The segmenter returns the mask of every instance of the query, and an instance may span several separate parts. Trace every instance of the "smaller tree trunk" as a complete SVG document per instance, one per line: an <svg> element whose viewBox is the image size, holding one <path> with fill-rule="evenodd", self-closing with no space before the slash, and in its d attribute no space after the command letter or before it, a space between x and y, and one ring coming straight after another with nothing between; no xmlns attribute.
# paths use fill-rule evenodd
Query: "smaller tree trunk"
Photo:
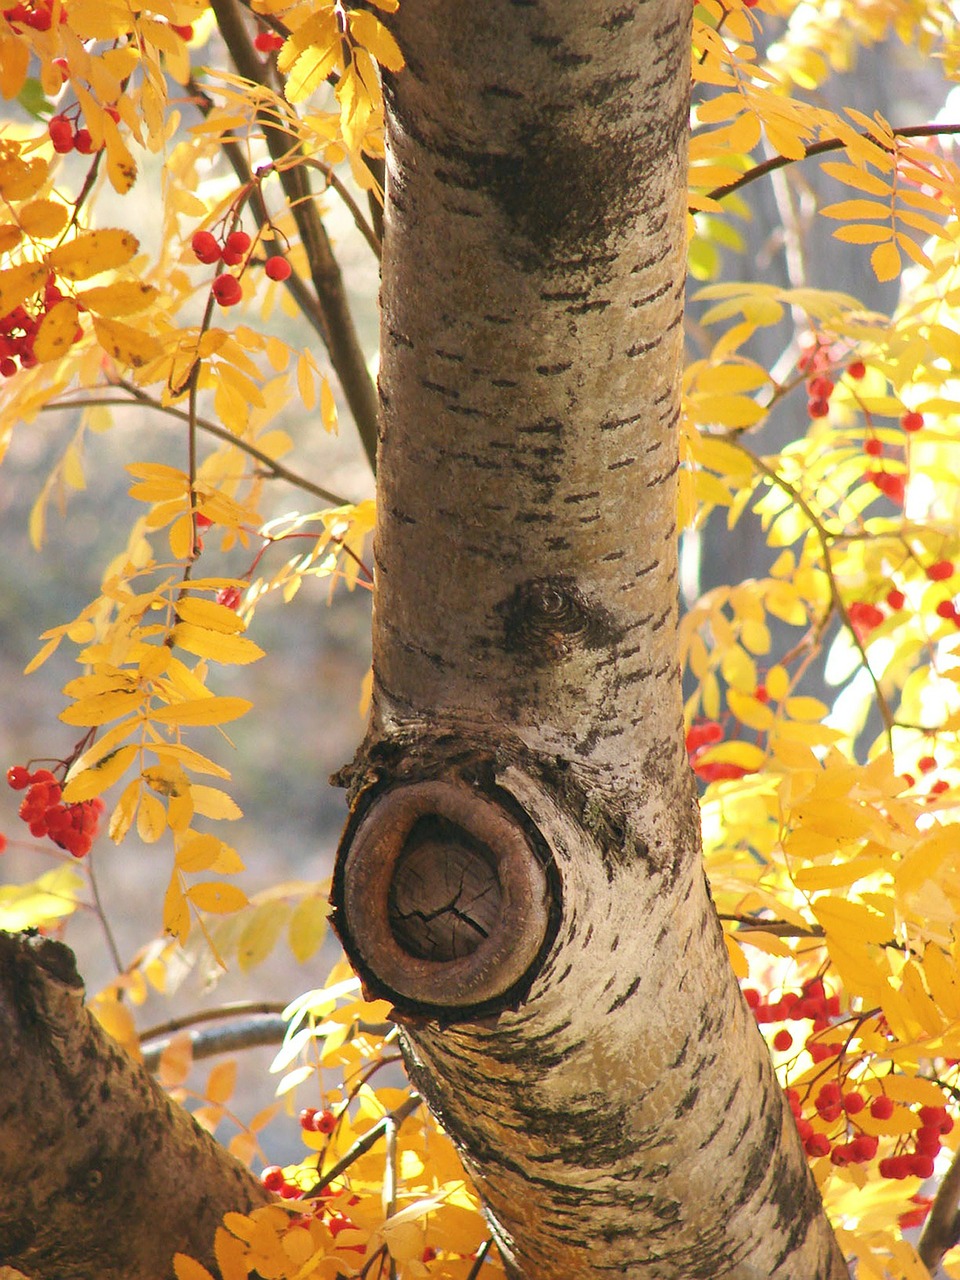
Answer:
<svg viewBox="0 0 960 1280"><path fill-rule="evenodd" d="M49 939L0 933L0 1265L45 1280L170 1280L174 1252L184 1252L212 1266L214 1234L226 1211L249 1212L273 1199L260 1182L164 1093L154 1080L104 1032L83 1005L83 986L69 948Z"/></svg>

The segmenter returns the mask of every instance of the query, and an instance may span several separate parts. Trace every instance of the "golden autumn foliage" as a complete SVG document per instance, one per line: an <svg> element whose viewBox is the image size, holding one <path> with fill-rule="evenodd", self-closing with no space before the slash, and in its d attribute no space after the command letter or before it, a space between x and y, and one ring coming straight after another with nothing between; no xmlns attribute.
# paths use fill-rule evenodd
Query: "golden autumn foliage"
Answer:
<svg viewBox="0 0 960 1280"><path fill-rule="evenodd" d="M948 82L960 76L960 32L953 7L938 0L702 1L695 14L690 195L691 266L701 330L685 372L680 522L697 530L718 510L731 526L752 514L770 549L766 575L711 589L685 612L680 647L689 680L687 747L701 783L706 866L735 969L769 1041L832 1221L860 1280L927 1277L911 1235L960 1145L960 874L956 852L960 758L960 219L960 170L936 125L896 128L881 117L823 107L816 89L851 66L858 48L895 38L939 62ZM326 886L295 881L249 897L223 824L242 817L212 742L251 707L222 677L265 656L250 630L260 605L292 602L308 579L368 586L363 560L374 504L344 502L303 477L302 442L276 423L291 401L327 432L337 430L340 374L320 341L330 322L306 239L324 221L316 197L343 201L375 253L384 137L378 68L403 66L388 20L398 0L357 8L330 0L253 0L241 9L199 0L153 0L139 9L105 0L0 0L0 91L11 107L0 129L0 450L41 415L72 408L58 461L35 500L29 534L41 548L50 502L87 502L97 488L83 461L86 436L110 431L128 405L146 406L181 432L181 464L123 458L141 513L89 605L44 633L30 672L66 643L79 663L60 720L79 731L76 750L45 780L10 779L33 800L31 835L77 851L104 811L102 840L139 840L170 869L159 934L92 1003L110 1033L139 1054L135 1013L150 987L163 992L170 960L198 929L220 963L246 971L283 943L301 963L316 952L326 927ZM269 1163L257 1136L278 1107L302 1106L303 1159L265 1174L281 1198L250 1216L228 1215L215 1244L223 1280L388 1275L466 1280L500 1266L451 1144L410 1092L380 1084L379 1068L397 1059L394 1030L341 963L324 986L293 1002L276 1064L278 1102L249 1120L230 1113L234 1068L225 1061L189 1096L190 1043L175 1037L158 1064L161 1082L211 1130L232 1124L231 1149L245 1161ZM900 281L896 307L882 315L843 292L718 279L724 247L738 244L753 184L775 171L818 164L836 192L818 213L879 281ZM0 886L0 927L61 927L87 894L86 861L65 859L27 884ZM97 212L161 170L155 245ZM771 419L806 395L808 428L777 453L758 453L752 440ZM312 510L265 522L263 485L278 478L301 488ZM810 694L803 678L826 649L836 695L831 705ZM766 329L786 336L776 369L757 360L754 339ZM239 546L250 553L245 576L217 574L219 558ZM178 1255L177 1280L209 1280L200 1263ZM224 71L221 36L232 13L229 47L238 71ZM945 1256L946 1274L960 1278L960 1248Z"/></svg>

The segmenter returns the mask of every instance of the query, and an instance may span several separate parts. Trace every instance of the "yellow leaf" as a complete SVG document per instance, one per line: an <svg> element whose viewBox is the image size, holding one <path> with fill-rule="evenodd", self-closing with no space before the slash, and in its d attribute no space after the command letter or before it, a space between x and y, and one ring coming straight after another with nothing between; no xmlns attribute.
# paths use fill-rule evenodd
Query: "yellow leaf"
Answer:
<svg viewBox="0 0 960 1280"><path fill-rule="evenodd" d="M214 1240L214 1249L217 1265L221 1280L247 1280L249 1273L245 1260L246 1252L242 1243L230 1234L222 1227L217 1227ZM240 1134L235 1137L245 1139L250 1143L249 1158L256 1152L256 1141L249 1134ZM240 1151L234 1144L235 1140L231 1140L230 1149L237 1158L244 1159Z"/></svg>
<svg viewBox="0 0 960 1280"><path fill-rule="evenodd" d="M888 225L854 224L837 228L833 233L834 238L846 243L863 244L877 243L891 240L893 236L893 228Z"/></svg>
<svg viewBox="0 0 960 1280"><path fill-rule="evenodd" d="M899 275L901 267L901 259L896 244L891 241L878 245L871 254L871 265L878 280L882 282L894 279Z"/></svg>
<svg viewBox="0 0 960 1280"><path fill-rule="evenodd" d="M101 725L132 712L139 706L142 696L138 689L126 691L119 690L81 699L73 703L58 716L66 724L85 727Z"/></svg>
<svg viewBox="0 0 960 1280"><path fill-rule="evenodd" d="M289 925L288 940L292 954L299 963L304 963L315 953L326 934L330 907L325 896L312 895L301 900L294 909Z"/></svg>
<svg viewBox="0 0 960 1280"><path fill-rule="evenodd" d="M179 761L185 768L194 772L206 774L226 780L231 776L229 771L195 750L182 744L166 743L161 746L153 747L160 759L171 759Z"/></svg>
<svg viewBox="0 0 960 1280"><path fill-rule="evenodd" d="M247 624L233 610L216 602L194 597L185 597L176 603L175 607L178 617L183 621L221 633L232 634L244 631Z"/></svg>
<svg viewBox="0 0 960 1280"><path fill-rule="evenodd" d="M926 948L923 959L923 969L927 984L933 998L944 1015L949 1020L960 1020L960 978L942 950L930 943Z"/></svg>
<svg viewBox="0 0 960 1280"><path fill-rule="evenodd" d="M113 284L91 288L78 294L78 300L82 302L90 312L112 317L135 314L151 306L158 296L160 292L153 286L141 281L119 281Z"/></svg>
<svg viewBox="0 0 960 1280"><path fill-rule="evenodd" d="M72 239L52 249L46 257L49 267L68 279L81 280L124 265L133 257L140 245L133 233L120 229L102 229L81 232Z"/></svg>
<svg viewBox="0 0 960 1280"><path fill-rule="evenodd" d="M336 430L338 421L336 402L328 380L324 377L321 381L321 393L320 397L321 419L324 427L328 432Z"/></svg>
<svg viewBox="0 0 960 1280"><path fill-rule="evenodd" d="M138 749L135 745L128 745L112 752L96 763L70 778L63 792L63 798L66 803L74 803L96 797L119 780L136 756Z"/></svg>
<svg viewBox="0 0 960 1280"><path fill-rule="evenodd" d="M250 710L253 704L245 699L234 697L212 697L176 703L152 711L149 716L154 722L176 726L189 725L195 726L223 724L238 718Z"/></svg>
<svg viewBox="0 0 960 1280"><path fill-rule="evenodd" d="M136 181L137 167L132 155L121 137L118 127L111 117L105 115L102 120L104 137L107 154L107 169L109 180L116 191L122 195L129 191Z"/></svg>
<svg viewBox="0 0 960 1280"><path fill-rule="evenodd" d="M0 885L0 930L12 933L41 926L68 916L76 909L78 896L84 888L84 880L71 865L64 864L42 875L35 880L21 885Z"/></svg>
<svg viewBox="0 0 960 1280"><path fill-rule="evenodd" d="M741 947L735 939L731 937L728 933L724 932L724 940L733 971L738 978L749 979L749 965Z"/></svg>
<svg viewBox="0 0 960 1280"><path fill-rule="evenodd" d="M233 799L226 793L219 789L200 785L195 785L190 788L195 811L205 817L216 820L235 820L242 817L242 811Z"/></svg>
<svg viewBox="0 0 960 1280"><path fill-rule="evenodd" d="M834 934L855 945L872 943L881 945L890 941L892 929L890 922L861 903L825 895L812 903L813 912L828 935Z"/></svg>
<svg viewBox="0 0 960 1280"><path fill-rule="evenodd" d="M152 843L157 841L166 829L167 824L165 808L159 798L145 791L141 796L137 816L137 828L138 834L144 843Z"/></svg>
<svg viewBox="0 0 960 1280"><path fill-rule="evenodd" d="M192 904L200 910L211 913L224 914L238 910L249 903L246 895L237 887L224 882L208 881L191 886L186 892L186 896Z"/></svg>
<svg viewBox="0 0 960 1280"><path fill-rule="evenodd" d="M176 865L185 873L191 874L212 869L220 857L222 843L219 838L208 833L202 834L189 834L189 838L184 840L177 849L175 856Z"/></svg>
<svg viewBox="0 0 960 1280"><path fill-rule="evenodd" d="M227 635L187 623L180 623L173 630L172 637L175 645L199 657L204 657L218 662L242 665L256 660L263 656L263 650L253 642L244 637Z"/></svg>
<svg viewBox="0 0 960 1280"><path fill-rule="evenodd" d="M102 316L94 315L93 322L97 339L105 351L120 363L137 369L161 354L161 345L156 337L142 330Z"/></svg>
<svg viewBox="0 0 960 1280"><path fill-rule="evenodd" d="M820 211L823 216L845 220L880 218L889 219L891 214L890 206L885 203L861 199L852 199L823 207Z"/></svg>
<svg viewBox="0 0 960 1280"><path fill-rule="evenodd" d="M210 1272L200 1263L189 1256L182 1253L175 1253L173 1260L174 1272L177 1280L215 1280Z"/></svg>
<svg viewBox="0 0 960 1280"><path fill-rule="evenodd" d="M2 223L0 226L0 254L7 254L18 244L22 236L21 230L16 224L10 223Z"/></svg>
<svg viewBox="0 0 960 1280"><path fill-rule="evenodd" d="M43 287L48 273L44 263L24 263L0 271L0 314L5 315L36 293Z"/></svg>
<svg viewBox="0 0 960 1280"><path fill-rule="evenodd" d="M727 703L730 710L739 721L748 727L762 732L768 730L774 724L774 716L770 707L753 697L741 693L731 687L727 694Z"/></svg>
<svg viewBox="0 0 960 1280"><path fill-rule="evenodd" d="M121 1004L115 999L92 1001L89 1007L104 1030L135 1058L140 1059L139 1041L132 1013L128 1005Z"/></svg>
<svg viewBox="0 0 960 1280"><path fill-rule="evenodd" d="M83 491L86 486L85 477L80 453L76 443L71 443L66 450L61 461L61 473L65 482L76 491Z"/></svg>
<svg viewBox="0 0 960 1280"><path fill-rule="evenodd" d="M164 1088L170 1090L182 1084L186 1079L191 1069L193 1060L192 1039L187 1031L173 1036L161 1053L157 1068L157 1077Z"/></svg>
<svg viewBox="0 0 960 1280"><path fill-rule="evenodd" d="M110 837L117 844L124 839L129 830L137 811L141 786L140 778L134 778L125 788L111 816L108 829Z"/></svg>
<svg viewBox="0 0 960 1280"><path fill-rule="evenodd" d="M38 361L55 360L69 351L77 334L77 303L70 298L64 298L63 302L55 303L41 320L33 350Z"/></svg>
<svg viewBox="0 0 960 1280"><path fill-rule="evenodd" d="M185 899L177 874L175 872L169 883L165 897L163 913L163 925L165 932L178 939L181 944L185 943L190 931L189 908Z"/></svg>
<svg viewBox="0 0 960 1280"><path fill-rule="evenodd" d="M873 195L884 196L889 196L891 192L890 184L880 177L867 169L858 166L836 162L829 161L821 164L821 169L827 174L848 185Z"/></svg>
<svg viewBox="0 0 960 1280"><path fill-rule="evenodd" d="M22 207L19 212L19 224L24 234L38 238L50 238L56 236L66 225L69 211L65 205L49 199L42 199L30 203Z"/></svg>
<svg viewBox="0 0 960 1280"><path fill-rule="evenodd" d="M29 67L30 47L21 36L0 36L0 96L9 101L18 97L25 83Z"/></svg>
<svg viewBox="0 0 960 1280"><path fill-rule="evenodd" d="M352 37L372 55L380 65L391 71L398 71L404 67L403 56L394 38L374 15L366 11L356 9L349 12L349 26Z"/></svg>
<svg viewBox="0 0 960 1280"><path fill-rule="evenodd" d="M235 1060L227 1060L217 1065L211 1070L204 1088L204 1095L207 1101L217 1104L223 1104L227 1102L233 1093L236 1083L237 1065Z"/></svg>

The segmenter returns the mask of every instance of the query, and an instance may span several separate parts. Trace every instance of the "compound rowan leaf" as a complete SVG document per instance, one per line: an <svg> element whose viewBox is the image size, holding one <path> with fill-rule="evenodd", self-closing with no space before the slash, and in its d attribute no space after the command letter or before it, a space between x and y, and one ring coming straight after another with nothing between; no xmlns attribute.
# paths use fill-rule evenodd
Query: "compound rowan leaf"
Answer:
<svg viewBox="0 0 960 1280"><path fill-rule="evenodd" d="M82 280L124 265L134 256L139 246L137 238L128 231L120 229L101 229L81 232L72 239L52 249L47 256L48 266L67 279Z"/></svg>

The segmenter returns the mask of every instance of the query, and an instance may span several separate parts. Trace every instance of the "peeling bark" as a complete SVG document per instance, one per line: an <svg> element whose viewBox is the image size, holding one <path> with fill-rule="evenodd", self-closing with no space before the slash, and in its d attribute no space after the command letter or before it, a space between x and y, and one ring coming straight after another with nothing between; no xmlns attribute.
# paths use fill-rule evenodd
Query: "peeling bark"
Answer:
<svg viewBox="0 0 960 1280"><path fill-rule="evenodd" d="M461 1147L513 1275L534 1280L580 1280L609 1273L638 1280L836 1280L847 1275L764 1044L736 986L702 870L695 794L683 744L677 637L675 486L684 276L689 7L685 0L486 0L480 5L414 0L400 7L395 27L408 67L387 83L388 145L382 300L381 419L372 727L347 780L353 807L334 878L335 923L369 990L395 1002L411 1077Z"/></svg>
<svg viewBox="0 0 960 1280"><path fill-rule="evenodd" d="M46 1280L170 1280L173 1253L183 1251L213 1267L213 1233L227 1210L247 1212L272 1200L256 1178L166 1096L153 1079L103 1032L82 1004L83 988L68 947L50 940L0 933L0 1265Z"/></svg>

